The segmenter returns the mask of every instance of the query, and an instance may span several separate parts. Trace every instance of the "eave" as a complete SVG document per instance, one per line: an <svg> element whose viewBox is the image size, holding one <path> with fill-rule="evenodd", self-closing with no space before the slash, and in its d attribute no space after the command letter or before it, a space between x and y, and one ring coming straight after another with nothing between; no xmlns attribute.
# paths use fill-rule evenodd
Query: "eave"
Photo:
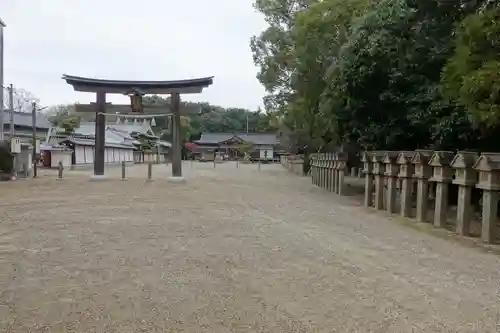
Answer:
<svg viewBox="0 0 500 333"><path fill-rule="evenodd" d="M178 93L182 94L195 93L201 93L203 89L213 84L213 77L208 77L192 79L167 81L135 81L113 80L89 78L69 75L64 74L61 78L71 85L72 85L75 91L86 92L93 92L104 91L108 93L126 94L133 90L139 90L145 94L163 94Z"/></svg>

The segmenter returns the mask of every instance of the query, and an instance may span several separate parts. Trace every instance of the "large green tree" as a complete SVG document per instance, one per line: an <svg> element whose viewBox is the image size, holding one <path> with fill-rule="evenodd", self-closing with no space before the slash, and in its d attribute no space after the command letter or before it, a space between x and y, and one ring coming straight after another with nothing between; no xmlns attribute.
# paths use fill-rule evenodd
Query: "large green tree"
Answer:
<svg viewBox="0 0 500 333"><path fill-rule="evenodd" d="M308 147L309 151L345 145L368 149L408 149L423 148L444 149L483 148L486 141L485 131L480 132L471 124L471 119L487 121L490 127L496 125L496 97L497 51L496 47L479 57L482 48L470 49L475 45L494 46L498 37L495 12L487 6L491 1L473 1L384 0L374 1L352 0L295 1L264 0L256 2L256 6L264 15L269 26L261 35L251 40L255 64L261 68L258 77L268 92L275 108L284 113L281 122L282 130L297 147ZM455 38L461 39L468 48L456 46ZM469 60L459 55L460 51L469 55ZM473 43L468 39L462 36L472 34ZM456 25L466 17L457 31ZM447 63L444 74L442 81L441 73ZM442 91L447 91L449 97L443 96Z"/></svg>

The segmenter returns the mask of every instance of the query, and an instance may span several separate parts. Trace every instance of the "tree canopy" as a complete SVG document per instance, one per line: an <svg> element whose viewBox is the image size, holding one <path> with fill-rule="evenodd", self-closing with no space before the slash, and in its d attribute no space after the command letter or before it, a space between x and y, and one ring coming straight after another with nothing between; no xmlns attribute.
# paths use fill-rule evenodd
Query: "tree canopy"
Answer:
<svg viewBox="0 0 500 333"><path fill-rule="evenodd" d="M329 0L315 1L257 0L254 5L264 16L269 27L250 41L255 63L259 68L258 78L268 93L265 104L268 111L280 113L289 140L296 145L314 151L342 145L363 149L414 149L418 148L500 150L492 142L500 133L500 38L499 9L493 1L401 0Z"/></svg>

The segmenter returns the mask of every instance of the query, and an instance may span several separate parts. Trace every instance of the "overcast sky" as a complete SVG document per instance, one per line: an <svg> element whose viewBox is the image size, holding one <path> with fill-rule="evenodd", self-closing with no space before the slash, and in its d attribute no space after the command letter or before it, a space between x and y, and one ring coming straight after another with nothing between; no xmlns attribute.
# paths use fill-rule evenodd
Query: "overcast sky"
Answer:
<svg viewBox="0 0 500 333"><path fill-rule="evenodd" d="M0 16L5 23L5 85L12 83L33 93L46 105L95 101L92 94L75 92L61 78L62 74L100 78L138 80L170 80L211 76L215 76L214 84L200 95L185 95L185 99L210 102L217 105L255 109L262 104L263 89L255 77L257 70L253 64L249 43L250 37L264 29L265 25L262 18L252 7L252 0L44 0L0 0ZM116 103L128 103L126 96L110 95L107 100Z"/></svg>

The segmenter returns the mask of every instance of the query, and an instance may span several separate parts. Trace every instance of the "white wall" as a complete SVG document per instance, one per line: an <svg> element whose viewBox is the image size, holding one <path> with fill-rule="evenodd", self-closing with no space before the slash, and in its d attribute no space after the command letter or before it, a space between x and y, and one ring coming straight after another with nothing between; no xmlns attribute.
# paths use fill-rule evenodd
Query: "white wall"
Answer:
<svg viewBox="0 0 500 333"><path fill-rule="evenodd" d="M64 168L69 167L72 165L72 152L70 151L51 151L51 167L53 168L57 168L60 160L62 163Z"/></svg>
<svg viewBox="0 0 500 333"><path fill-rule="evenodd" d="M123 161L128 162L133 162L134 158L133 154L134 150L133 149L119 148L105 148L105 153L104 155L105 159L105 163L119 163ZM94 147L88 146L79 146L75 146L76 164L92 164L94 161L95 151Z"/></svg>

